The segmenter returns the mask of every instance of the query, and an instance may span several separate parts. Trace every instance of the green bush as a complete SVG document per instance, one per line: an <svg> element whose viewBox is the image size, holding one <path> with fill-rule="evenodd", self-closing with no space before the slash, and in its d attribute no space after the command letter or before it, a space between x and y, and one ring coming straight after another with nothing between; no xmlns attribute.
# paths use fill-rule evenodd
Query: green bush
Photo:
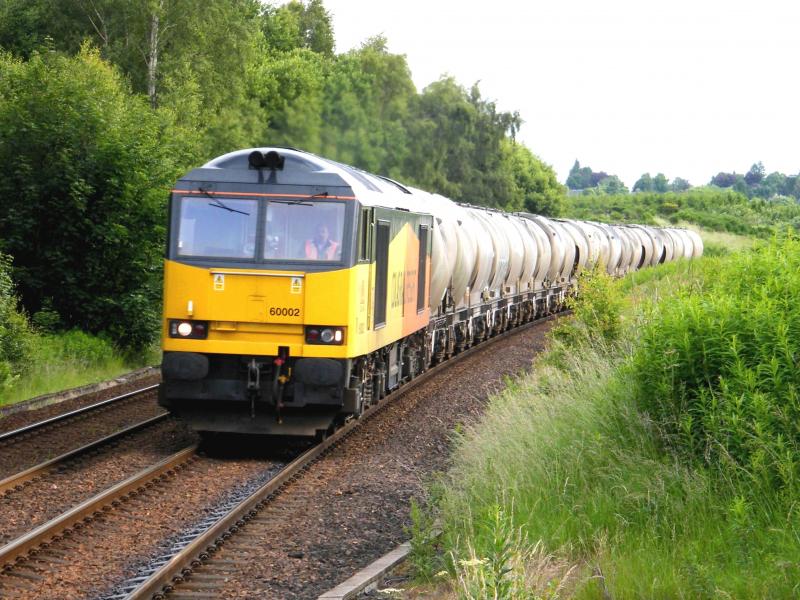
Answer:
<svg viewBox="0 0 800 600"><path fill-rule="evenodd" d="M116 355L116 351L111 341L77 330L72 330L61 334L41 336L36 345L35 360L40 363L61 364L68 365L77 370L92 368L101 365Z"/></svg>
<svg viewBox="0 0 800 600"><path fill-rule="evenodd" d="M27 320L24 315L17 310L17 301L14 284L11 277L11 258L0 253L0 389L4 389L10 386L24 370L30 357L31 341L32 337Z"/></svg>
<svg viewBox="0 0 800 600"><path fill-rule="evenodd" d="M796 497L800 488L800 342L800 241L790 238L782 242L774 241L747 253L735 253L718 263L718 269L707 277L702 289L690 288L654 308L648 323L642 330L640 346L633 359L631 369L638 403L650 416L669 446L681 455L718 470L725 479L744 480L743 490L778 490L788 498Z"/></svg>
<svg viewBox="0 0 800 600"><path fill-rule="evenodd" d="M610 276L601 265L597 264L593 269L581 271L578 278L578 294L568 298L567 305L573 312L573 318L561 321L551 332L551 336L569 346L580 346L586 343L612 343L618 340L621 333L623 300L619 290L619 282Z"/></svg>
<svg viewBox="0 0 800 600"><path fill-rule="evenodd" d="M56 310L64 327L106 333L125 347L145 347L157 336L160 300L160 265L163 254L168 190L189 159L185 142L169 112L151 109L143 98L132 95L126 81L94 51L85 50L73 58L54 53L33 56L27 63L0 53L0 161L4 169L0 190L4 205L0 217L0 249L14 256L14 275L24 307L31 314ZM37 316L37 321L52 325L52 314Z"/></svg>
<svg viewBox="0 0 800 600"><path fill-rule="evenodd" d="M29 353L25 371L8 387L0 392L0 404L14 402L99 381L108 380L132 369L153 363L152 357L122 355L109 340L76 330L54 333L35 333L29 337Z"/></svg>

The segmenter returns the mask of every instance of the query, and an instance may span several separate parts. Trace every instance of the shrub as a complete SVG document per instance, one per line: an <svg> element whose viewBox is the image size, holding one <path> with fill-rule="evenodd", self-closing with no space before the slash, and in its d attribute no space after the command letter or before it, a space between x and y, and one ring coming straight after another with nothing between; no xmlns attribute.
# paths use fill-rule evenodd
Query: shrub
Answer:
<svg viewBox="0 0 800 600"><path fill-rule="evenodd" d="M0 254L0 389L4 389L10 386L24 369L29 358L31 342L31 334L27 320L24 315L17 310L17 300L13 281L10 274L11 268L11 259L6 255Z"/></svg>
<svg viewBox="0 0 800 600"><path fill-rule="evenodd" d="M34 56L26 63L0 53L0 162L5 167L0 189L5 208L0 214L0 248L15 257L14 271L23 304L30 314L54 310L66 328L76 327L91 332L107 332L122 346L145 347L157 334L156 322L160 296L160 269L165 233L165 208L169 187L187 162L186 148L169 112L152 110L144 99L131 94L126 81L94 51L85 50L73 58L53 53ZM52 314L36 317L44 325L52 325Z"/></svg>
<svg viewBox="0 0 800 600"><path fill-rule="evenodd" d="M567 305L573 312L573 318L559 323L552 331L551 336L567 345L578 346L586 342L612 343L618 339L621 333L623 300L619 290L619 283L605 272L605 268L597 263L592 269L582 271L578 278L578 294L567 299Z"/></svg>
<svg viewBox="0 0 800 600"><path fill-rule="evenodd" d="M747 253L735 253L718 263L720 269L699 289L686 288L677 297L654 307L649 323L642 330L640 347L632 360L631 369L638 403L651 417L666 443L681 455L716 469L727 479L744 480L747 489L779 490L790 498L800 490L800 371L797 358L800 354L800 241L790 238L783 242L774 241Z"/></svg>

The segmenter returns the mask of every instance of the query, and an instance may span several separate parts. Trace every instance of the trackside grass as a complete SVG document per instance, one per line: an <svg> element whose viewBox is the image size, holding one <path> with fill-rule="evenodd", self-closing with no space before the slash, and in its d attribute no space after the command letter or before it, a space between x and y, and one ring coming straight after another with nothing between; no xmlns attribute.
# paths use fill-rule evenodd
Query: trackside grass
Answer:
<svg viewBox="0 0 800 600"><path fill-rule="evenodd" d="M645 270L617 283L597 274L584 278L573 321L554 330L551 349L532 372L493 398L481 423L456 434L453 468L433 488L431 510L414 516L418 538L435 515L444 528L438 552L423 544L415 544L413 562L438 595L460 598L789 598L800 596L800 476L800 404L798 400L800 341L800 241L790 239L764 244L752 250Z"/></svg>
<svg viewBox="0 0 800 600"><path fill-rule="evenodd" d="M27 348L24 367L19 375L0 386L0 406L24 400L44 394L111 379L139 367L155 364L160 360L155 350L135 355L125 356L108 340L79 331L73 330L68 332L52 333L31 332L27 337Z"/></svg>

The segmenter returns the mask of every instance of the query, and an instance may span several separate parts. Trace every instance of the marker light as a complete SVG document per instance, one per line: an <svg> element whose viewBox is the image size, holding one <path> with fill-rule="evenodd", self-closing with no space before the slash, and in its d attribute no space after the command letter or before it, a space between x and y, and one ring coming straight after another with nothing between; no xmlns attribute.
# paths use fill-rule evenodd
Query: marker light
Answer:
<svg viewBox="0 0 800 600"><path fill-rule="evenodd" d="M168 329L170 338L205 339L208 337L208 321L178 320L170 320Z"/></svg>
<svg viewBox="0 0 800 600"><path fill-rule="evenodd" d="M331 327L307 326L305 329L305 338L307 344L324 345L340 345L344 343L344 327Z"/></svg>

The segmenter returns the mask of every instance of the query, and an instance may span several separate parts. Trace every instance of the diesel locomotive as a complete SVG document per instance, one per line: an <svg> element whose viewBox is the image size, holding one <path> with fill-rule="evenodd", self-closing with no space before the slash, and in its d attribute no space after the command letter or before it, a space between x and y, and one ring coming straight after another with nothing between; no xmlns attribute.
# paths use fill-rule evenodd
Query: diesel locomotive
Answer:
<svg viewBox="0 0 800 600"><path fill-rule="evenodd" d="M163 359L159 403L200 431L318 437L349 417L358 416L373 403L431 366L493 335L561 309L579 271L600 263L612 276L663 262L702 255L702 242L696 233L683 229L612 225L508 213L464 204L292 148L255 148L222 155L177 181L170 198L168 245L164 270Z"/></svg>

